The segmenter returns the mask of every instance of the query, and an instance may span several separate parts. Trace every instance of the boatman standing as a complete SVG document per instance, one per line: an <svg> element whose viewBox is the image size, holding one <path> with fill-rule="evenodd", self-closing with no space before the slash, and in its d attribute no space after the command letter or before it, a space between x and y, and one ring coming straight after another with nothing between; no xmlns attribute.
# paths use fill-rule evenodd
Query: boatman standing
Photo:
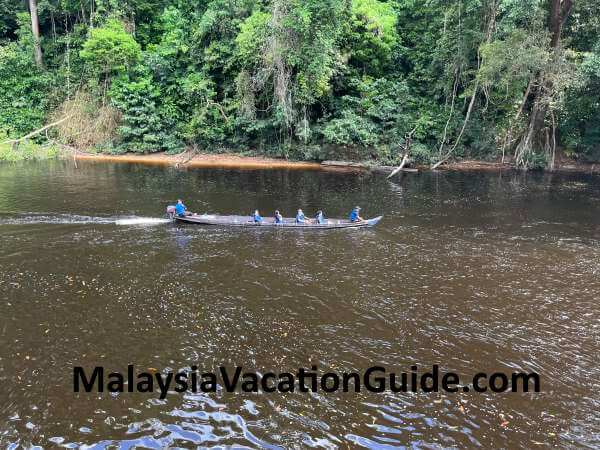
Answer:
<svg viewBox="0 0 600 450"><path fill-rule="evenodd" d="M360 206L356 206L351 212L349 216L349 220L352 222L360 222L364 220L359 214L360 210L361 210Z"/></svg>

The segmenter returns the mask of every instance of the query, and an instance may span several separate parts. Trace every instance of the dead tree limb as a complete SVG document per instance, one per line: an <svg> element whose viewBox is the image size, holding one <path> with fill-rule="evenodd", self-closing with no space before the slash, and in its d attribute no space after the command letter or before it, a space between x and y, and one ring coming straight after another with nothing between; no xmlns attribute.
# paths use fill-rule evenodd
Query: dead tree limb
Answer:
<svg viewBox="0 0 600 450"><path fill-rule="evenodd" d="M67 116L57 121L47 125L39 129L35 130L24 136L20 138L11 140L6 140L0 144L11 144L16 145L21 142L37 135L71 118L71 116Z"/></svg>
<svg viewBox="0 0 600 450"><path fill-rule="evenodd" d="M410 149L412 142L412 138L415 132L417 127L415 127L407 134L405 138L404 151L404 155L400 165L388 175L387 179L391 178L403 169L409 158Z"/></svg>
<svg viewBox="0 0 600 450"><path fill-rule="evenodd" d="M224 109L222 105L209 99L207 99L207 106L215 106L219 111L226 122L229 122L229 118L225 113Z"/></svg>

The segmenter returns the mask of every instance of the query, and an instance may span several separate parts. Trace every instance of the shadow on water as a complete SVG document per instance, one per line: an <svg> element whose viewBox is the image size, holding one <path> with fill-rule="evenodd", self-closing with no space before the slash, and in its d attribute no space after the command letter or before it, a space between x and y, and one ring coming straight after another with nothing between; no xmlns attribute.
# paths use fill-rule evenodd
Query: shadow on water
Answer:
<svg viewBox="0 0 600 450"><path fill-rule="evenodd" d="M78 171L66 163L0 165L0 433L1 446L175 447L179 446L318 447L541 447L598 445L599 371L597 363L600 275L600 181L593 177L512 173L427 173L405 176L400 184L375 175L288 171L178 170L143 166L80 164ZM353 371L381 364L389 370L406 371L412 363L427 369L433 364L467 377L479 371L538 371L543 384L540 394L397 394L389 393L275 394L170 394L163 401L153 394L73 394L73 366L124 371L129 363L141 370L179 370L196 365L203 370L239 366L256 373L291 371L317 364L320 370ZM162 217L164 207L180 196L195 211L238 215L258 207L265 216L276 208L290 216L300 206L308 213L322 208L329 217L344 216L358 203L366 216L386 215L376 229L322 231L225 229L165 224L116 226L115 220Z"/></svg>

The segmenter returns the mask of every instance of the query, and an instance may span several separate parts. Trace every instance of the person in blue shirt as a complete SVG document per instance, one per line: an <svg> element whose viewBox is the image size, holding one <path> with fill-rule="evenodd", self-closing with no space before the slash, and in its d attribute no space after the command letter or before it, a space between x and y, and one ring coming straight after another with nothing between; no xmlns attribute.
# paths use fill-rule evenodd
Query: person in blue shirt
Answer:
<svg viewBox="0 0 600 450"><path fill-rule="evenodd" d="M277 209L275 212L274 219L274 223L277 224L283 224L283 218L279 211Z"/></svg>
<svg viewBox="0 0 600 450"><path fill-rule="evenodd" d="M255 211L252 217L253 217L253 219L254 223L258 224L262 223L263 219L260 215L258 210L255 210Z"/></svg>
<svg viewBox="0 0 600 450"><path fill-rule="evenodd" d="M325 224L325 220L326 220L322 211L323 210L319 210L316 214L315 219L315 223L320 224Z"/></svg>
<svg viewBox="0 0 600 450"><path fill-rule="evenodd" d="M296 217L296 223L301 224L302 224L306 223L306 219L302 209L298 209L298 211Z"/></svg>
<svg viewBox="0 0 600 450"><path fill-rule="evenodd" d="M352 222L360 222L364 220L359 214L359 213L361 209L359 206L356 206L351 212L349 216L349 220Z"/></svg>
<svg viewBox="0 0 600 450"><path fill-rule="evenodd" d="M180 217L183 217L187 215L187 209L185 205L183 203L181 199L179 199L178 198L177 203L175 206L175 210L176 214Z"/></svg>

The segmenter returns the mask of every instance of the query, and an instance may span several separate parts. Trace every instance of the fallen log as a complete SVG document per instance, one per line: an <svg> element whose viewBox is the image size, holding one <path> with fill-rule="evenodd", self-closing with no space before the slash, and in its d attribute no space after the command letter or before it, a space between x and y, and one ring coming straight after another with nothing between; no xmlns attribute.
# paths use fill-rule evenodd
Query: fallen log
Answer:
<svg viewBox="0 0 600 450"><path fill-rule="evenodd" d="M345 161L341 161L327 160L328 161L323 161L322 160L321 165L334 167L348 167L364 169L370 168L366 165L362 163Z"/></svg>
<svg viewBox="0 0 600 450"><path fill-rule="evenodd" d="M388 175L395 171L401 172L404 173L418 173L420 169L414 168L403 167L402 169L398 170L398 167L392 166L375 166L370 169L374 172L386 174Z"/></svg>
<svg viewBox="0 0 600 450"><path fill-rule="evenodd" d="M357 162L341 161L337 161L330 160L321 162L321 165L331 167L341 167L357 169L364 170L369 170L373 172L388 174L399 168L394 166L390 166L378 165L374 166L367 164ZM415 168L411 168L403 167L400 171L407 173L416 173L420 171Z"/></svg>

